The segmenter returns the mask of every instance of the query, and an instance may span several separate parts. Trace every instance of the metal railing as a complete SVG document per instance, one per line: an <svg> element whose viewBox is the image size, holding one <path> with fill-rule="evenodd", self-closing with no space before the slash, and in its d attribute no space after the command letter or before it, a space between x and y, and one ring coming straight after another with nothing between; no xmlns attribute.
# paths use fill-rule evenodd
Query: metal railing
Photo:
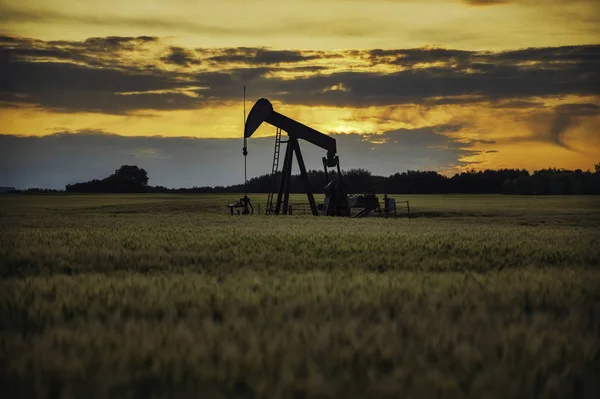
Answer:
<svg viewBox="0 0 600 399"><path fill-rule="evenodd" d="M303 215L307 214L312 215L312 210L309 202L304 203L298 202L293 203L288 203L288 215ZM265 214L275 214L275 208L273 205L270 210L267 203L265 207ZM283 214L283 209L281 209L279 213Z"/></svg>
<svg viewBox="0 0 600 399"><path fill-rule="evenodd" d="M394 199L397 207L393 210L388 210L384 208L380 208L379 212L375 212L380 216L385 217L399 217L403 216L404 212L398 212L398 205L403 203L406 210L406 215L409 219L411 218L410 209L410 204L408 200L399 200L394 197L388 197L389 198ZM312 215L312 210L309 202L294 202L288 204L288 215ZM257 207L257 212L259 215L263 214L275 214L275 210L274 206L269 211L268 204L265 208L263 213L260 203ZM348 211L348 208L339 208L335 207L334 211L342 213ZM365 209L358 207L352 207L350 210L350 216L353 216L352 209ZM283 214L283 209L281 209L281 214ZM321 211L319 211L319 215L321 215Z"/></svg>

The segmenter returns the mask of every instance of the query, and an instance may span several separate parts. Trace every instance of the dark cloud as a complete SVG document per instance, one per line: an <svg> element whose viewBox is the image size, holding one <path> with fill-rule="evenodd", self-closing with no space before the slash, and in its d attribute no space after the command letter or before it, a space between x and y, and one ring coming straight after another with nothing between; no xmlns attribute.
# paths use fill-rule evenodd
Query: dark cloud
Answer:
<svg viewBox="0 0 600 399"><path fill-rule="evenodd" d="M207 60L217 63L242 63L250 65L276 65L286 63L294 63L329 57L331 56L322 52L305 53L297 50L274 50L263 48L252 48L241 47L237 48L233 48L217 50L218 55L209 56ZM197 49L201 53L205 54L208 52L204 49Z"/></svg>
<svg viewBox="0 0 600 399"><path fill-rule="evenodd" d="M492 71L499 67L515 66L521 69L551 69L562 70L570 64L592 64L597 65L600 61L600 45L577 45L571 46L532 48L497 52L475 51L469 51L439 48L391 49L383 50L379 49L358 51L356 50L349 52L353 55L368 59L374 64L385 64L411 67L421 63L445 63L455 70L468 70L472 72L485 72ZM532 65L522 65L528 62Z"/></svg>
<svg viewBox="0 0 600 399"><path fill-rule="evenodd" d="M12 36L0 35L0 44L4 45L9 44L13 44L20 43L23 39L20 37Z"/></svg>
<svg viewBox="0 0 600 399"><path fill-rule="evenodd" d="M87 111L122 114L141 109L189 109L215 105L239 99L239 87L248 84L256 95L291 104L362 107L411 104L428 106L487 103L494 107L515 108L540 107L530 99L571 95L596 96L600 94L600 45L526 49L494 53L431 48L383 50L354 50L343 52L317 52L293 50L274 50L262 48L198 49L194 52L180 47L169 47L167 54L153 63L137 64L131 61L130 52L143 52L146 45L157 45L161 41L152 37L120 37L92 38L82 42L51 42L22 38L0 37L0 67L3 71L0 90L3 101L18 101L64 112ZM350 62L364 62L361 70L341 69L334 61L330 67L315 62L320 59L341 57ZM164 62L189 67L176 73L161 69ZM199 87L196 97L186 96L182 87ZM283 77L282 72L295 73L294 78ZM365 69L365 62L382 68ZM135 93L127 98L123 93Z"/></svg>
<svg viewBox="0 0 600 399"><path fill-rule="evenodd" d="M573 127L576 121L576 118L580 117L600 115L600 106L593 104L563 104L555 108L555 114L550 125L549 134L550 140L556 144L568 148L567 144L565 142L565 135L571 127Z"/></svg>
<svg viewBox="0 0 600 399"><path fill-rule="evenodd" d="M76 55L70 51L58 49L50 49L44 48L40 49L32 48L0 48L0 58L4 58L11 57L20 58L24 57L29 58L50 58L66 60L76 60Z"/></svg>
<svg viewBox="0 0 600 399"><path fill-rule="evenodd" d="M595 64L600 62L600 53L598 45L579 45L577 46L566 46L550 48L530 48L512 51L508 51L496 53L485 53L481 58L483 62L487 59L492 62L503 62L507 63L524 62L528 62L543 63L545 67L552 67L552 63L557 63L560 69L560 63L591 63Z"/></svg>
<svg viewBox="0 0 600 399"><path fill-rule="evenodd" d="M389 50L376 49L365 51L356 51L355 54L369 59L374 64L382 63L387 64L395 64L405 66L412 66L421 63L448 62L456 62L465 61L472 57L474 53L470 51L436 48L423 48L419 49L401 49Z"/></svg>
<svg viewBox="0 0 600 399"><path fill-rule="evenodd" d="M83 41L45 41L31 38L0 36L0 58L8 58L27 62L54 61L64 62L69 61L95 68L100 67L129 69L155 69L155 66L148 67L132 65L133 64L123 65L132 53L137 51L142 52L147 51L143 46L160 43L159 39L155 37L144 36L132 37L121 37L89 38Z"/></svg>
<svg viewBox="0 0 600 399"><path fill-rule="evenodd" d="M379 135L364 135L363 138L373 140L376 142L388 144L399 144L406 148L450 146L453 148L459 148L463 145L457 141L452 140L447 134L459 131L463 127L458 125L438 125L434 127L426 127L411 129L403 128L387 131Z"/></svg>
<svg viewBox="0 0 600 399"><path fill-rule="evenodd" d="M140 44L152 42L157 42L159 39L155 37L146 36L132 37L126 37L110 36L108 37L95 37L86 39L83 43L83 46L89 49L104 50L112 51L125 49L128 50L133 50Z"/></svg>
<svg viewBox="0 0 600 399"><path fill-rule="evenodd" d="M544 107L544 103L539 101L514 100L509 100L507 101L499 101L491 103L490 106L494 108L515 109L535 109Z"/></svg>
<svg viewBox="0 0 600 399"><path fill-rule="evenodd" d="M549 70L542 68L522 68L514 66L490 65L476 72L456 70L452 68L431 68L402 71L388 74L352 72L344 72L323 76L310 77L288 81L266 80L258 83L264 86L267 92L286 92L277 96L278 100L291 103L356 106L361 107L376 105L415 104L431 102L435 104L454 103L474 103L504 99L566 95L600 95L600 89L597 84L600 80L600 69L587 68L577 65L568 65L561 69ZM324 91L329 87L342 84L347 91ZM470 100L463 96L473 96Z"/></svg>
<svg viewBox="0 0 600 399"><path fill-rule="evenodd" d="M572 149L566 142L566 137L570 130L576 126L580 122L582 118L591 117L600 115L600 106L588 103L582 104L564 104L551 108L542 109L530 116L528 120L531 131L531 135L527 137L520 137L507 139L513 142L524 141L544 141L552 143L567 149Z"/></svg>
<svg viewBox="0 0 600 399"><path fill-rule="evenodd" d="M557 113L563 114L575 117L578 116L592 116L600 114L600 106L595 104L587 103L579 104L563 104L556 107L555 109Z"/></svg>
<svg viewBox="0 0 600 399"><path fill-rule="evenodd" d="M514 52L496 53L433 49L350 51L348 56L366 58L375 64L400 65L409 69L389 73L344 71L292 79L265 78L263 74L257 74L251 84L268 97L288 103L318 105L354 106L361 107L376 105L415 104L433 105L448 104L460 104L486 102L505 103L533 97L572 95L598 95L600 91L600 46L568 46L563 48L531 49ZM430 67L411 68L417 64L430 63ZM215 90L216 96L220 95L218 85L213 85L209 90ZM343 86L347 90L327 90L335 86Z"/></svg>
<svg viewBox="0 0 600 399"><path fill-rule="evenodd" d="M178 75L165 72L157 73L150 73L118 68L94 68L78 64L61 62L32 62L1 55L0 60L0 68L3 72L0 84L0 92L4 101L9 101L33 104L56 111L69 112L86 111L119 114L138 109L188 109L195 106L196 100L183 94L171 91L184 87L186 83L178 79ZM154 91L167 91L162 93L151 93Z"/></svg>
<svg viewBox="0 0 600 399"><path fill-rule="evenodd" d="M239 173L243 166L239 139L209 139L177 137L135 137L121 136L98 131L58 132L44 137L26 137L0 134L0 185L24 188L30 187L63 188L67 184L107 176L122 164L135 164L146 169L150 177L150 184L172 187L186 187L208 185L226 185L240 183L244 177ZM461 140L452 136L461 127L442 125L413 129L402 129L386 132L381 135L349 134L335 134L342 169L365 168L377 174L387 175L408 170L444 169L467 165L460 158L481 153L473 149L474 142ZM273 137L265 138L253 138L249 140L248 172L250 177L270 173L273 152ZM318 169L322 167L322 150L301 140L300 144L308 169ZM295 173L298 167L294 164Z"/></svg>
<svg viewBox="0 0 600 399"><path fill-rule="evenodd" d="M117 69L102 69L90 68L70 63L43 62L32 62L12 60L3 58L0 65L3 72L3 78L0 89L4 91L18 93L37 93L46 91L56 93L67 90L73 90L98 93L107 92L125 92L170 89L179 87L180 83L170 75L166 73L159 76L149 74L131 73Z"/></svg>
<svg viewBox="0 0 600 399"><path fill-rule="evenodd" d="M164 62L181 66L198 65L200 62L195 58L194 53L190 51L180 47L170 47L170 53L166 56L161 58Z"/></svg>
<svg viewBox="0 0 600 399"><path fill-rule="evenodd" d="M93 51L112 52L119 50L134 50L141 45L151 43L156 43L160 41L158 37L144 36L131 37L119 36L95 37L91 37L83 41L75 41L57 40L45 41L33 38L14 36L4 36L0 35L0 45L6 46L7 45L13 48L23 47L30 48L40 47L58 49L56 48L69 49L83 49L87 52Z"/></svg>

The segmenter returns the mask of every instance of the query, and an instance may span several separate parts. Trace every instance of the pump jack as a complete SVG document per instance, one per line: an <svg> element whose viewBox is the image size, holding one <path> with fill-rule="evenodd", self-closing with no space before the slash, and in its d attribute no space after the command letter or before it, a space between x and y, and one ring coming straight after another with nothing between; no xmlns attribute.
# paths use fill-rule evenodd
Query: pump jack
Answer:
<svg viewBox="0 0 600 399"><path fill-rule="evenodd" d="M327 156L322 158L326 181L326 196L321 215L344 215L349 213L346 187L342 180L339 160L335 139L275 111L270 101L262 97L252 108L245 123L244 138L249 138L263 122L269 123L277 128L277 132L273 168L273 178L277 171L279 156L279 143L287 143L279 187L271 187L267 208L267 213L280 214L287 214L291 184L292 161L295 153L310 206L313 215L319 215L319 210L316 204L300 148L299 140L302 139L327 151ZM328 168L337 168L337 180L329 181ZM285 131L288 136L288 141L281 141L281 131ZM277 197L274 208L273 202L274 189L277 189Z"/></svg>
<svg viewBox="0 0 600 399"><path fill-rule="evenodd" d="M342 180L339 158L335 139L275 111L269 100L262 98L254 104L244 124L244 144L243 155L247 155L246 141L257 129L264 122L276 127L275 146L271 178L271 185L268 196L266 214L288 214L292 210L288 208L292 171L292 162L295 153L301 176L308 199L312 215L335 216L349 216L357 218L365 217L374 212L384 216L396 215L396 200L385 195L382 208L374 193L351 195L348 185ZM322 205L317 206L304 161L300 148L299 140L304 140L327 151L326 156L322 158L325 175L325 199ZM284 160L278 187L276 181L278 170L281 143L287 143ZM337 168L337 175L335 179L329 180L328 168ZM288 137L288 141L281 141L282 130L286 132ZM358 213L351 215L351 209L361 208ZM410 213L407 201L400 201L406 203L409 219ZM272 200L277 190L277 196L274 205Z"/></svg>

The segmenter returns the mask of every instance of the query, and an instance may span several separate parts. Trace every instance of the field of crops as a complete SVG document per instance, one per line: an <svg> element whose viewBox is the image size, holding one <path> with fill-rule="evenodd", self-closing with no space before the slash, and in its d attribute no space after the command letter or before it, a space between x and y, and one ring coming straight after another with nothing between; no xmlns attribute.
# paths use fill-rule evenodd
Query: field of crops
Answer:
<svg viewBox="0 0 600 399"><path fill-rule="evenodd" d="M227 205L240 195L8 195L0 197L0 384L4 397L77 398L132 397L275 398L280 397L375 398L396 397L419 398L533 398L600 397L600 197L529 197L454 195L397 197L410 200L412 218L380 219L317 218L309 216L229 216ZM265 197L253 196L253 202L264 207Z"/></svg>

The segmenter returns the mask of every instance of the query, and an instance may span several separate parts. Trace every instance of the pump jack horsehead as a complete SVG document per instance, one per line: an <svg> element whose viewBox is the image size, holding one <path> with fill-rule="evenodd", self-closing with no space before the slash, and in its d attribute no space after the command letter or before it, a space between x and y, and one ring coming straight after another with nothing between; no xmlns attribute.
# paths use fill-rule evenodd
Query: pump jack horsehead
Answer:
<svg viewBox="0 0 600 399"><path fill-rule="evenodd" d="M277 128L271 182L266 210L266 214L288 214L289 197L291 185L292 163L295 154L300 171L300 175L310 206L312 215L365 217L372 211L382 212L377 198L374 194L356 195L349 197L349 187L342 179L339 158L335 139L288 117L275 111L269 100L261 98L254 105L245 121L244 128L244 142L265 122ZM327 155L322 158L325 177L325 199L322 205L317 206L298 140L303 140L325 150ZM276 182L278 173L280 143L287 143L283 164L278 185ZM387 215L392 209L395 215L395 201L386 197L384 209ZM328 168L337 168L337 175L330 182ZM287 132L288 141L281 141L281 131ZM351 208L362 208L356 215L350 215ZM244 144L244 157L248 154ZM274 203L275 190L277 190L277 197Z"/></svg>

